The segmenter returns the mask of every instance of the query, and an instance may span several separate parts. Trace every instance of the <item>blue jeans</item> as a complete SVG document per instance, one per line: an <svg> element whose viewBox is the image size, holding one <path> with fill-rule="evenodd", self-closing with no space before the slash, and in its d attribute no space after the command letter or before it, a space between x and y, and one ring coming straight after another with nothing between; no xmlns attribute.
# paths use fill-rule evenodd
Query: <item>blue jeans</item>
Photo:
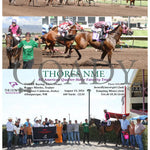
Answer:
<svg viewBox="0 0 150 150"><path fill-rule="evenodd" d="M129 139L125 140L124 137L123 133L121 131L121 137L122 145L124 146L126 146L124 145L129 146Z"/></svg>
<svg viewBox="0 0 150 150"><path fill-rule="evenodd" d="M131 146L135 147L135 136L134 135L130 135L130 142Z"/></svg>
<svg viewBox="0 0 150 150"><path fill-rule="evenodd" d="M67 140L67 133L63 133L62 136L63 134L62 138L63 136L63 142L66 142Z"/></svg>
<svg viewBox="0 0 150 150"><path fill-rule="evenodd" d="M80 133L78 132L74 132L74 137L75 143L78 139L78 144L80 141Z"/></svg>
<svg viewBox="0 0 150 150"><path fill-rule="evenodd" d="M19 135L19 145L23 145L23 136L21 135Z"/></svg>
<svg viewBox="0 0 150 150"><path fill-rule="evenodd" d="M142 135L135 135L136 141L139 147L139 150L143 150Z"/></svg>
<svg viewBox="0 0 150 150"><path fill-rule="evenodd" d="M8 131L7 134L7 144L8 148L11 148L13 135L13 132Z"/></svg>
<svg viewBox="0 0 150 150"><path fill-rule="evenodd" d="M73 136L73 132L68 132L68 137L69 143L72 139L72 143L74 141Z"/></svg>
<svg viewBox="0 0 150 150"><path fill-rule="evenodd" d="M23 144L27 144L27 135L25 134L23 138Z"/></svg>

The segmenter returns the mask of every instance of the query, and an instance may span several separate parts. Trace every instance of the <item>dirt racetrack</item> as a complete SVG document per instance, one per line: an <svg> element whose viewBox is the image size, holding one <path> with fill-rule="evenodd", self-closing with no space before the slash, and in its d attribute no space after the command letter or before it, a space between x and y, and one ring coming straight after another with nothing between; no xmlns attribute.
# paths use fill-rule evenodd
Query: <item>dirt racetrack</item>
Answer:
<svg viewBox="0 0 150 150"><path fill-rule="evenodd" d="M3 16L63 16L106 16L147 16L147 7L144 7L136 6L132 8L128 8L124 5L108 4L96 3L96 5L94 6L88 6L87 2L86 5L87 6L75 6L72 4L65 6L67 5L53 5L53 7L49 6L44 7L43 2L45 0L39 0L39 3L42 5L39 7L25 6L24 4L24 0L16 0L16 6L13 6L8 4L8 0L3 0Z"/></svg>
<svg viewBox="0 0 150 150"><path fill-rule="evenodd" d="M71 58L66 58L67 54L60 53L60 52L64 52L65 48L66 47L57 47L59 50L59 52L55 52L57 53L51 55L50 53L48 56L46 52L44 52L42 56L42 54L41 49L37 48L34 49L34 62L33 69L38 69L41 63L44 63L43 68L48 69L57 69L58 67L56 64L57 61L63 69L72 69L74 65L74 64L78 57L77 53L73 50ZM147 53L147 49L139 48L124 48L121 50L122 49L117 49L113 52L112 59L112 67L115 68L119 69L122 67L121 66L118 61L122 61L122 62L125 67L126 68L130 68L131 62L131 60L136 60L131 68L134 69L147 69L147 62L148 64L147 58L148 54ZM80 50L80 52L82 56L81 60L77 61L78 64L81 69L93 69L94 63L95 60L97 69L109 69L107 55L104 60L105 61L99 61L99 60L101 56L102 52L93 48L90 47L83 50ZM6 48L3 48L3 69L7 69L9 64L8 57L7 59L6 52ZM22 55L20 59L21 60L21 64L20 68L22 68Z"/></svg>
<svg viewBox="0 0 150 150"><path fill-rule="evenodd" d="M106 144L102 144L98 145L97 142L90 142L90 144L83 144L81 143L80 145L76 144L57 144L45 146L41 146L31 147L33 146L29 147L17 148L17 150L58 150L62 149L67 150L128 150L128 148L122 148L120 144L118 147L115 147L115 144L108 143L105 145ZM3 150L6 150L6 148L3 148ZM135 148L135 150L138 150L138 148Z"/></svg>
<svg viewBox="0 0 150 150"><path fill-rule="evenodd" d="M134 69L147 69L147 58L148 54L147 53L147 49L137 48L124 48L121 50L122 49L117 49L113 52L112 59L112 67L115 68L120 69L121 67L121 66L118 61L121 61L125 68L130 68L131 62L131 60L135 60L136 61L131 68ZM99 61L100 58L102 53L101 51L100 51L90 47L83 50L80 50L80 52L82 56L81 60L78 61L79 67L82 69L93 69L94 63L94 61L97 61L96 64L97 69L109 69L107 55L104 60L105 61ZM66 58L64 57L68 54L62 54L58 52L51 56L45 55L42 56L42 62L45 62L43 68L48 68L57 69L58 67L55 62L49 61L46 60L51 60L58 62L61 66L61 67L65 69L69 69L73 68L74 64L78 57L77 53L74 50L72 53L72 57L70 58ZM64 51L65 47L60 47L58 48L61 52ZM46 62L44 61L48 61Z"/></svg>
<svg viewBox="0 0 150 150"><path fill-rule="evenodd" d="M41 65L42 60L42 56L41 49L39 48L34 48L34 62L33 69L35 69L39 68L40 63ZM6 48L3 48L3 69L8 69L9 63L9 61L6 54ZM18 69L22 69L23 62L22 61L22 56L21 54L20 61L21 65L20 66ZM13 58L12 60L12 64L14 62Z"/></svg>

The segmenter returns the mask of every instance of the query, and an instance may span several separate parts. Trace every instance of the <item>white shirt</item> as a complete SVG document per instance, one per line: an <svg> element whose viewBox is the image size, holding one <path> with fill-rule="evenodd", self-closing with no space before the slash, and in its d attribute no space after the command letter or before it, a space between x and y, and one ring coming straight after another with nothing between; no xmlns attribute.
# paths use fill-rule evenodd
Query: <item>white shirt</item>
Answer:
<svg viewBox="0 0 150 150"><path fill-rule="evenodd" d="M34 126L35 127L40 127L40 124L39 123L35 123Z"/></svg>
<svg viewBox="0 0 150 150"><path fill-rule="evenodd" d="M14 132L15 135L17 132L17 135L19 135L20 129L21 128L14 125L14 131L15 129L16 133Z"/></svg>
<svg viewBox="0 0 150 150"><path fill-rule="evenodd" d="M121 129L124 130L128 129L128 125L130 125L129 121L127 119L123 120L124 119L119 119L119 120L121 124Z"/></svg>
<svg viewBox="0 0 150 150"><path fill-rule="evenodd" d="M12 132L14 131L14 125L12 124L13 123L8 121L6 125L7 131Z"/></svg>
<svg viewBox="0 0 150 150"><path fill-rule="evenodd" d="M42 125L44 124L40 125L40 127L49 127L46 125Z"/></svg>
<svg viewBox="0 0 150 150"><path fill-rule="evenodd" d="M49 124L49 127L54 127L56 125L52 124Z"/></svg>

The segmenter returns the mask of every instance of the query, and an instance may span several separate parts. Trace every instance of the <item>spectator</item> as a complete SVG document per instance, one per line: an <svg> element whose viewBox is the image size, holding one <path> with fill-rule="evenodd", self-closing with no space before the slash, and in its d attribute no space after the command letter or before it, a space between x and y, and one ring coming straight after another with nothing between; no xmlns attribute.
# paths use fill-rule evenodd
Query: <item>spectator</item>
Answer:
<svg viewBox="0 0 150 150"><path fill-rule="evenodd" d="M58 143L62 143L62 125L60 121L59 121L57 125L56 123L56 132L58 136L59 137L55 139L55 142Z"/></svg>
<svg viewBox="0 0 150 150"><path fill-rule="evenodd" d="M137 119L137 122L135 126L135 135L136 141L139 147L139 150L143 150L142 136L143 131L144 133L145 128L143 124L142 124L140 119Z"/></svg>
<svg viewBox="0 0 150 150"><path fill-rule="evenodd" d="M122 147L129 147L129 139L124 140L126 139L124 137L124 132L128 132L127 133L129 132L129 127L130 123L129 122L126 118L126 115L123 115L121 120L120 118L119 120L121 124L121 135ZM117 117L117 119L118 119L118 118ZM125 141L126 141L126 142L125 143Z"/></svg>
<svg viewBox="0 0 150 150"><path fill-rule="evenodd" d="M35 127L40 127L39 120L35 120L34 128Z"/></svg>
<svg viewBox="0 0 150 150"><path fill-rule="evenodd" d="M135 147L135 126L134 121L131 121L131 123L129 127L130 139L131 149L134 149Z"/></svg>
<svg viewBox="0 0 150 150"><path fill-rule="evenodd" d="M45 123L48 127L49 125L48 118L45 118Z"/></svg>
<svg viewBox="0 0 150 150"><path fill-rule="evenodd" d="M70 143L71 139L73 144L74 139L73 138L73 126L71 122L71 120L70 120L68 125L67 126L67 131L69 143Z"/></svg>
<svg viewBox="0 0 150 150"><path fill-rule="evenodd" d="M21 119L19 117L17 120L18 124L19 122L19 127L21 127Z"/></svg>
<svg viewBox="0 0 150 150"><path fill-rule="evenodd" d="M45 121L44 120L41 126L42 127L49 127L47 126Z"/></svg>
<svg viewBox="0 0 150 150"><path fill-rule="evenodd" d="M83 128L83 143L85 143L85 139L87 136L87 141L89 145L89 125L87 121L89 120L85 119L85 123L82 124Z"/></svg>
<svg viewBox="0 0 150 150"><path fill-rule="evenodd" d="M55 119L55 124L54 122L55 125L58 124L58 119Z"/></svg>
<svg viewBox="0 0 150 150"><path fill-rule="evenodd" d="M25 123L24 125L24 129L22 130L24 130L23 143L25 146L27 143L27 128Z"/></svg>
<svg viewBox="0 0 150 150"><path fill-rule="evenodd" d="M49 126L50 127L55 127L55 126L52 120L51 119ZM52 137L50 140L49 138L49 144L52 144L54 140Z"/></svg>
<svg viewBox="0 0 150 150"><path fill-rule="evenodd" d="M78 144L80 144L80 138L79 127L79 123L78 125L77 120L75 120L74 129L74 136L75 144L78 140Z"/></svg>
<svg viewBox="0 0 150 150"><path fill-rule="evenodd" d="M63 142L66 143L67 141L67 125L66 118L64 118L63 121Z"/></svg>
<svg viewBox="0 0 150 150"><path fill-rule="evenodd" d="M32 140L32 128L30 123L29 122L27 129L27 142L30 147Z"/></svg>
<svg viewBox="0 0 150 150"><path fill-rule="evenodd" d="M12 123L12 118L8 118L8 121L6 125L7 133L7 142L8 146L7 144L8 150L11 149L12 143L13 133L14 129L14 125Z"/></svg>
<svg viewBox="0 0 150 150"><path fill-rule="evenodd" d="M19 141L19 134L20 130L19 123L20 122L16 121L14 127L14 146L16 147L18 145Z"/></svg>
<svg viewBox="0 0 150 150"><path fill-rule="evenodd" d="M30 120L31 119L27 118L25 124L27 128L30 122L30 126L32 127L32 123L31 125Z"/></svg>
<svg viewBox="0 0 150 150"><path fill-rule="evenodd" d="M20 127L19 138L19 145L22 146L23 146L23 142L24 130L23 126Z"/></svg>

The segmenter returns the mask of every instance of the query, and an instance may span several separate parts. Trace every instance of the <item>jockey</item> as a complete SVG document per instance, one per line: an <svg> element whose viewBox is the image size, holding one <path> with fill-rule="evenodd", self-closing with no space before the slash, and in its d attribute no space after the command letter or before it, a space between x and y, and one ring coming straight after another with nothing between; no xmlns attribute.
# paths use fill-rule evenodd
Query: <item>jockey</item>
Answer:
<svg viewBox="0 0 150 150"><path fill-rule="evenodd" d="M12 25L9 26L8 32L13 34L13 36L15 40L20 41L20 39L21 33L22 33L20 28L17 24L17 20L15 19L12 20Z"/></svg>
<svg viewBox="0 0 150 150"><path fill-rule="evenodd" d="M50 31L53 27L53 23L50 23L49 25L49 29Z"/></svg>
<svg viewBox="0 0 150 150"><path fill-rule="evenodd" d="M59 30L62 36L63 36L63 32L64 34L65 37L68 33L68 29L69 30L71 25L73 25L73 22L72 21L68 21L66 22L65 22L59 25Z"/></svg>
<svg viewBox="0 0 150 150"><path fill-rule="evenodd" d="M49 31L49 26L47 24L43 24L45 25L42 25L42 35L47 34Z"/></svg>
<svg viewBox="0 0 150 150"><path fill-rule="evenodd" d="M106 36L109 31L112 30L111 22L108 22L100 21L96 23L95 23L92 28L92 31L95 32L99 32L100 34L99 35L99 39L102 40L106 39Z"/></svg>
<svg viewBox="0 0 150 150"><path fill-rule="evenodd" d="M106 109L104 110L105 118L105 122L107 122L107 126L110 126L111 124L109 111L108 113Z"/></svg>

